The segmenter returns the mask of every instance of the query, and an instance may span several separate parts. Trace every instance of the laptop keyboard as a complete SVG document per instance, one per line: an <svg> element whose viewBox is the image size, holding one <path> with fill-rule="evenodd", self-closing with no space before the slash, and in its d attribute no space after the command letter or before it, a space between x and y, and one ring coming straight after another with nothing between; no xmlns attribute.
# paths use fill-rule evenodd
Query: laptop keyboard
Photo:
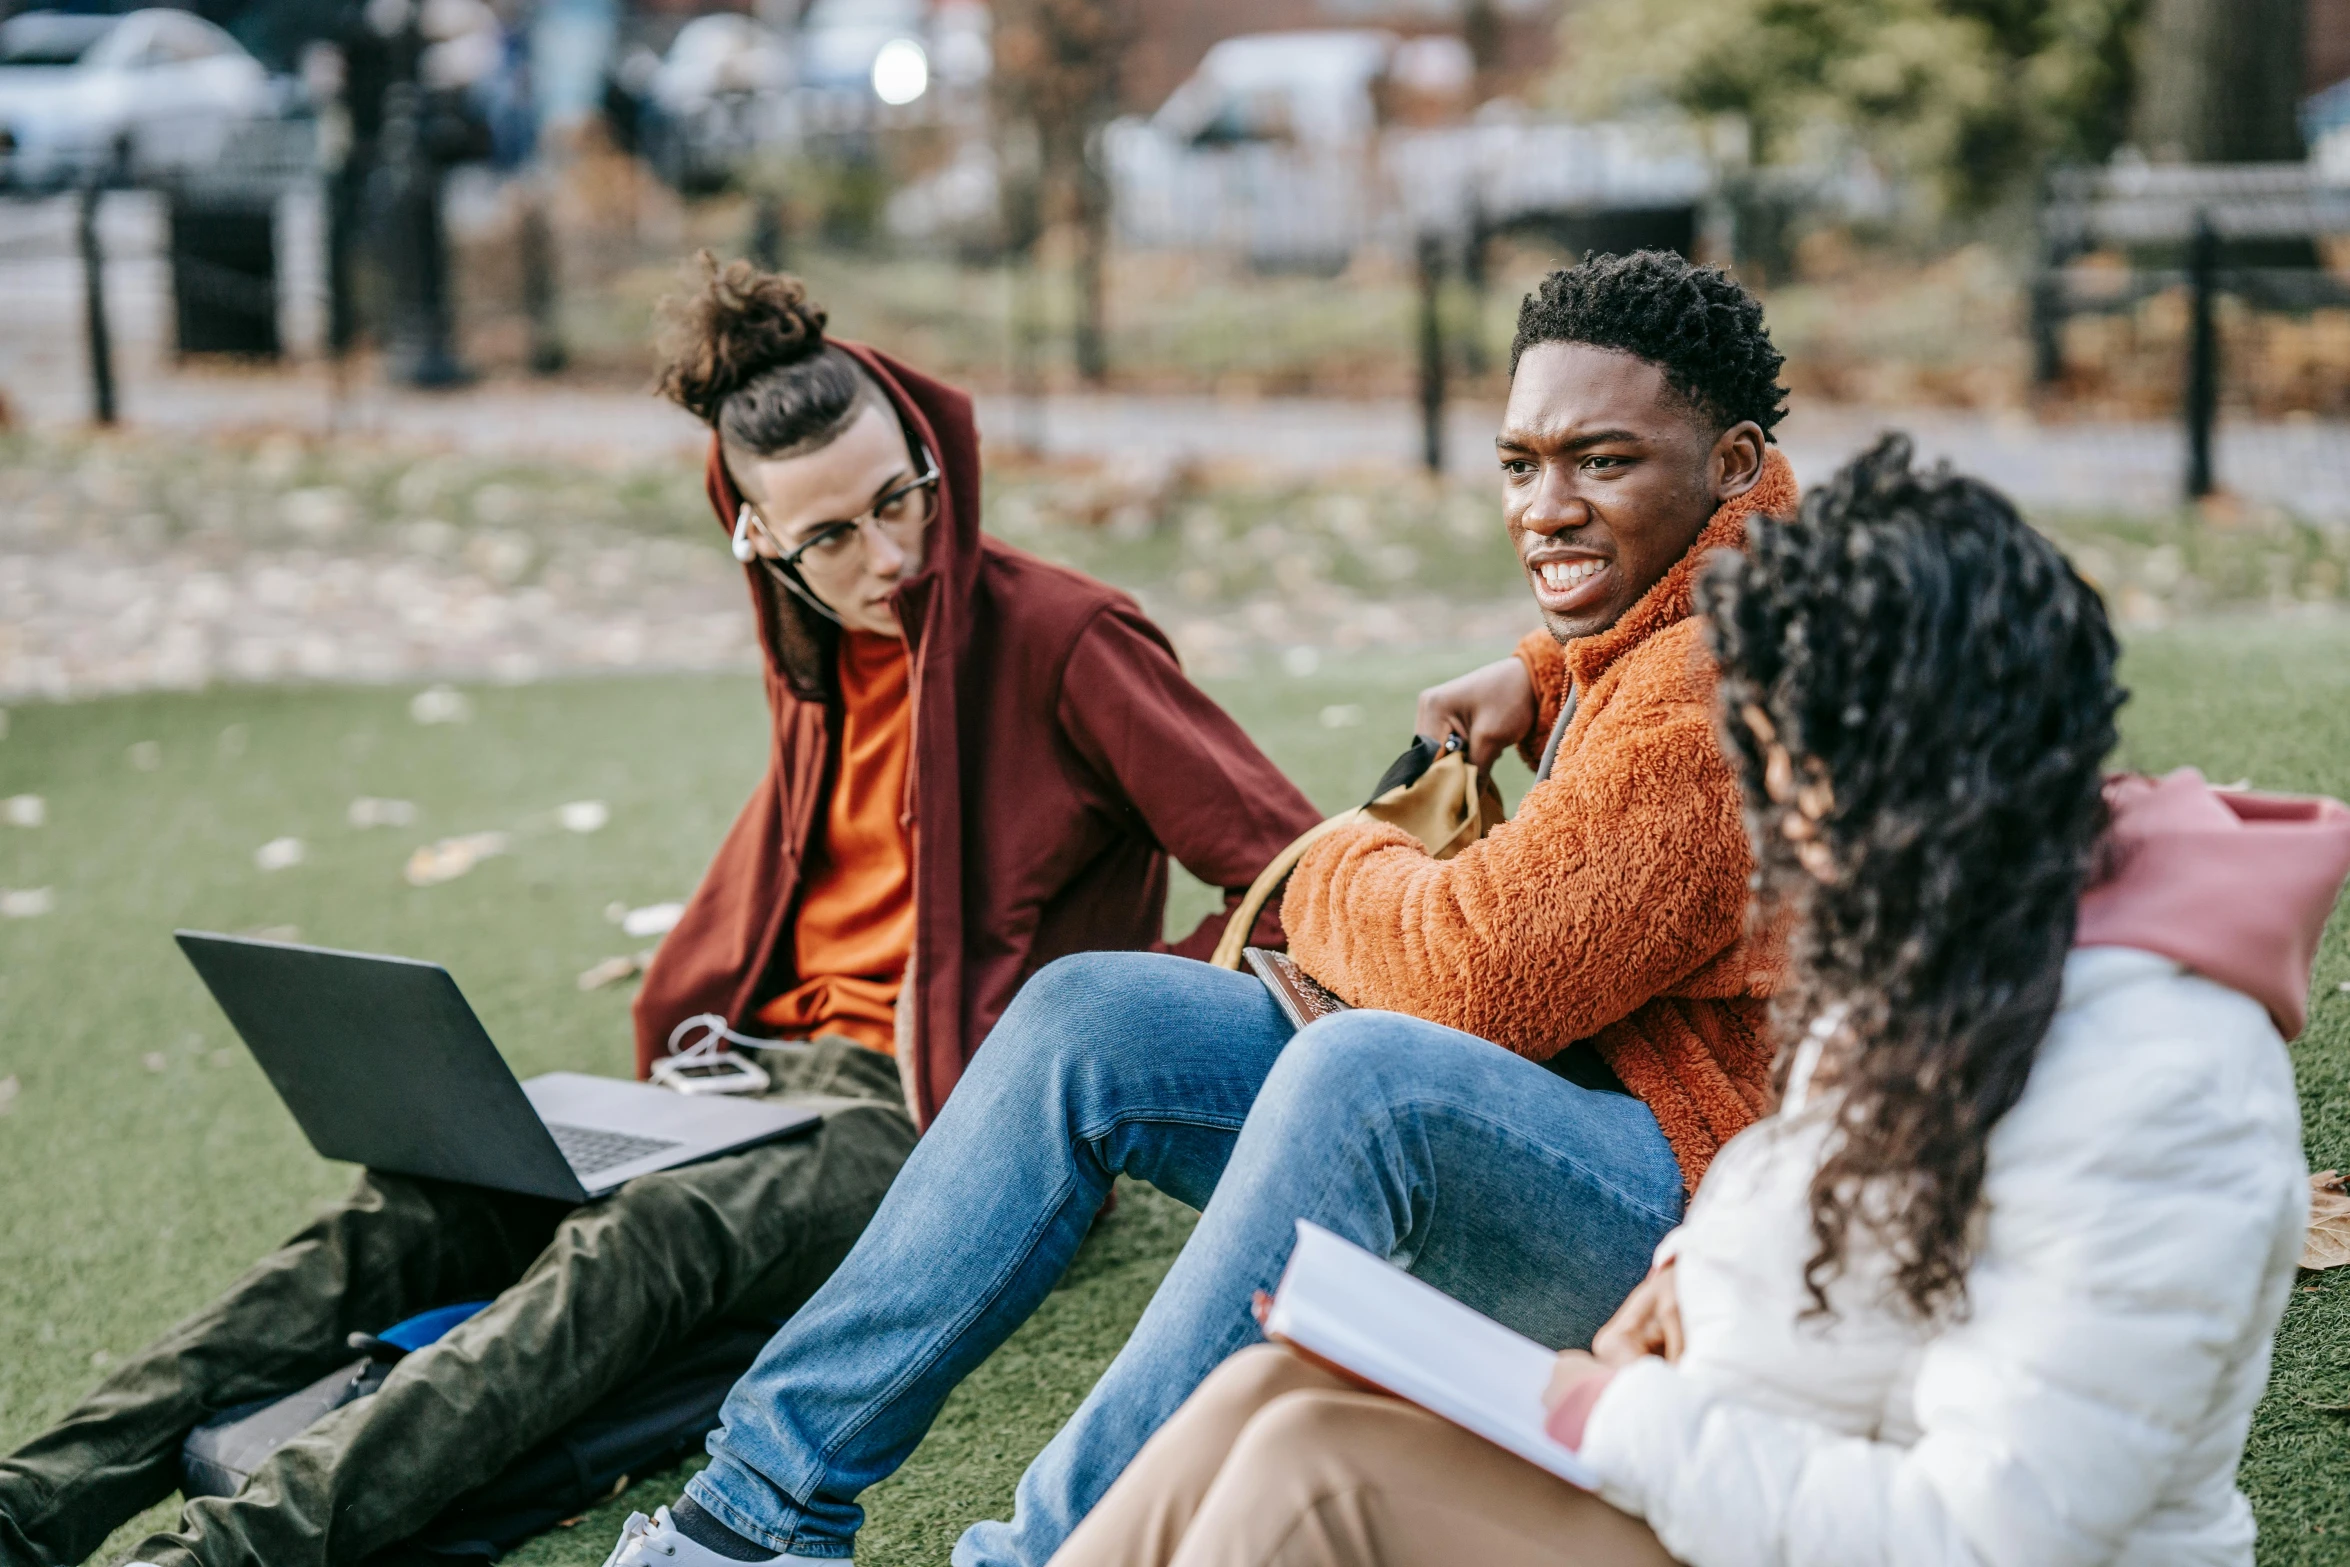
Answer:
<svg viewBox="0 0 2350 1567"><path fill-rule="evenodd" d="M588 1176L678 1146L678 1141L632 1135L615 1131L551 1122L546 1126L577 1175Z"/></svg>

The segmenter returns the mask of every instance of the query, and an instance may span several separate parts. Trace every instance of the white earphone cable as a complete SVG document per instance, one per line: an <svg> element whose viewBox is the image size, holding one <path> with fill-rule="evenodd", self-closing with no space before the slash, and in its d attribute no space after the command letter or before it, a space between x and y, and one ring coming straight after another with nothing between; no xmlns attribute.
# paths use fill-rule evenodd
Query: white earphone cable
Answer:
<svg viewBox="0 0 2350 1567"><path fill-rule="evenodd" d="M668 1048L672 1057L685 1061L701 1060L722 1054L727 1043L758 1049L809 1049L807 1042L745 1035L730 1028L723 1014L705 1013L687 1018L674 1029L668 1038ZM684 1049L679 1050L679 1040L696 1027L705 1030L702 1036Z"/></svg>

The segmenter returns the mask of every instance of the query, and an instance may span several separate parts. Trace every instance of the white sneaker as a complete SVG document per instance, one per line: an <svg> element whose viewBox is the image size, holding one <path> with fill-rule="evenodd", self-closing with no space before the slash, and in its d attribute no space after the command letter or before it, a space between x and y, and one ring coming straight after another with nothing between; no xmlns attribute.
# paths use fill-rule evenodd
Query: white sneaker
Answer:
<svg viewBox="0 0 2350 1567"><path fill-rule="evenodd" d="M641 1512L629 1515L620 1538L604 1567L784 1567L818 1560L795 1555L777 1555L746 1563L717 1553L685 1536L674 1526L667 1508L662 1506L649 1521Z"/></svg>

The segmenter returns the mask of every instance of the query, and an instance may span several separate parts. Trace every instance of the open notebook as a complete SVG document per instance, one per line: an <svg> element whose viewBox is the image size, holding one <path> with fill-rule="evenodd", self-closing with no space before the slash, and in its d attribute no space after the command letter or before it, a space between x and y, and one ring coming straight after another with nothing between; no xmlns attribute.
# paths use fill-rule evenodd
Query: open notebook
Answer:
<svg viewBox="0 0 2350 1567"><path fill-rule="evenodd" d="M1299 1220L1297 1242L1265 1321L1268 1335L1367 1383L1408 1400L1584 1489L1596 1489L1596 1479L1575 1453L1546 1434L1542 1396L1555 1358L1553 1352L1475 1311L1373 1254L1308 1221Z"/></svg>

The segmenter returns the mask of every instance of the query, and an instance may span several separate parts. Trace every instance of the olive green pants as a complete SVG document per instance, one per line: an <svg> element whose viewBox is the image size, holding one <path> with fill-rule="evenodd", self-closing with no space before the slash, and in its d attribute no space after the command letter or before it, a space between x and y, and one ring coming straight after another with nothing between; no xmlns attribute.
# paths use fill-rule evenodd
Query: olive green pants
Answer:
<svg viewBox="0 0 2350 1567"><path fill-rule="evenodd" d="M0 1462L0 1563L20 1567L80 1563L124 1522L177 1489L180 1448L190 1430L223 1408L296 1390L350 1360L349 1333L379 1331L426 1308L494 1296L494 1304L394 1367L379 1393L340 1408L270 1456L235 1497L191 1501L176 1532L143 1541L135 1556L163 1567L293 1567L353 1563L422 1529L444 1506L577 1417L663 1352L714 1320L782 1320L810 1296L852 1247L916 1140L892 1061L839 1038L823 1038L805 1052L762 1052L779 1096L869 1101L829 1106L819 1129L729 1156L639 1178L584 1206L368 1172L350 1197L242 1277L221 1298L130 1360L54 1427Z"/></svg>

